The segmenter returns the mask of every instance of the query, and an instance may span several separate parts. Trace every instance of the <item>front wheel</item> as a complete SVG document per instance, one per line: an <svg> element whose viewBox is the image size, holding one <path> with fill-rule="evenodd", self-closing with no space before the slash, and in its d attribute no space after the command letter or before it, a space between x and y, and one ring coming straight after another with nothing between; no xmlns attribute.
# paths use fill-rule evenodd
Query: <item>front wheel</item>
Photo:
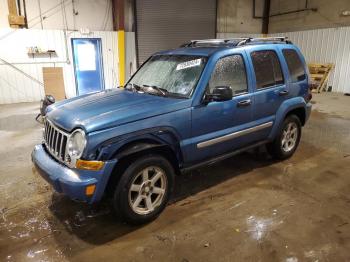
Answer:
<svg viewBox="0 0 350 262"><path fill-rule="evenodd" d="M281 129L276 137L274 141L267 145L267 149L270 154L275 158L283 160L288 158L292 156L297 148L300 141L301 135L301 123L299 119L296 115L289 115L284 121Z"/></svg>
<svg viewBox="0 0 350 262"><path fill-rule="evenodd" d="M156 218L164 209L172 192L174 180L174 171L172 166L167 159L157 155L150 155L139 158L128 167L123 174L114 192L113 205L114 209L122 218L125 221L132 224L141 224L149 222Z"/></svg>

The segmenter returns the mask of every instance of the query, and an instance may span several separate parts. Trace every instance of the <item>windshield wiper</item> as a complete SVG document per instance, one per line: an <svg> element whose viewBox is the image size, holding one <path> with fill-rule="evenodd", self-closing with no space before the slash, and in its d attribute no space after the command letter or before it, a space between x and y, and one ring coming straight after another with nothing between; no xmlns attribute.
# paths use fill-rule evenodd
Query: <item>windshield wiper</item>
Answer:
<svg viewBox="0 0 350 262"><path fill-rule="evenodd" d="M153 86L148 85L144 85L141 87L150 87L155 90L160 94L163 96L167 96L167 94L166 94L168 91L166 89L157 87L158 86L152 85ZM144 91L146 90L144 89L143 89Z"/></svg>
<svg viewBox="0 0 350 262"><path fill-rule="evenodd" d="M140 90L141 88L139 85L132 83L129 82L127 85L128 86L130 85L131 86L131 90L134 92L136 92ZM126 88L128 89L130 88Z"/></svg>

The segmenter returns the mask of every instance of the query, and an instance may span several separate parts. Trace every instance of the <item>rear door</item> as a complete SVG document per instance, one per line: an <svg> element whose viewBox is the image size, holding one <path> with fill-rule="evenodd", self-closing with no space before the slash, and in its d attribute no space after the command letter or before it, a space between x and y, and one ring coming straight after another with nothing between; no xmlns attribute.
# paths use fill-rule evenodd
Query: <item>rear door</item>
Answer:
<svg viewBox="0 0 350 262"><path fill-rule="evenodd" d="M289 78L288 84L289 86L289 96L294 97L307 94L308 92L309 84L308 86L307 71L306 64L302 57L302 56L298 50L291 48L283 48L282 51L283 56L285 59L288 68Z"/></svg>
<svg viewBox="0 0 350 262"><path fill-rule="evenodd" d="M249 48L248 55L252 70L253 76L254 93L253 98L253 120L256 126L266 126L255 133L258 140L266 139L270 133L277 111L282 103L287 99L289 92L285 79L286 79L286 69L281 62L282 55L277 48L266 49L266 47L257 47Z"/></svg>

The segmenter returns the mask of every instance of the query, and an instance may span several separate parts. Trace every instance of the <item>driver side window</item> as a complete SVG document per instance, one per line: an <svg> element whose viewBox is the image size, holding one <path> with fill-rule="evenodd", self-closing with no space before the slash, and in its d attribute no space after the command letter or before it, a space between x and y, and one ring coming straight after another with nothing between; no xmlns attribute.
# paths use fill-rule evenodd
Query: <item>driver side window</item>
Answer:
<svg viewBox="0 0 350 262"><path fill-rule="evenodd" d="M209 81L209 92L212 93L213 89L217 86L227 86L231 87L234 95L236 95L248 92L247 83L246 72L244 63L243 59L241 55L232 55L220 59L217 63Z"/></svg>

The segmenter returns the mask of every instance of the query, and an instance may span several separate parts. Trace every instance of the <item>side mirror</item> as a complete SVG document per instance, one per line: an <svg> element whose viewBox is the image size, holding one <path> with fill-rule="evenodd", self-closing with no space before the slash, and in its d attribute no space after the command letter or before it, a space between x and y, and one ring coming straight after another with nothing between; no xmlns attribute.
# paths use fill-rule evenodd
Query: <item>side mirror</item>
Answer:
<svg viewBox="0 0 350 262"><path fill-rule="evenodd" d="M55 98L51 95L46 95L45 97L45 101L46 99L50 105L51 104L55 103Z"/></svg>
<svg viewBox="0 0 350 262"><path fill-rule="evenodd" d="M213 90L211 94L206 94L204 100L207 104L208 103L212 101L226 101L231 100L233 96L233 92L230 86L216 86Z"/></svg>
<svg viewBox="0 0 350 262"><path fill-rule="evenodd" d="M51 95L46 95L44 99L41 104L40 109L40 114L43 116L47 115L46 114L46 110L48 106L55 103L55 98Z"/></svg>

